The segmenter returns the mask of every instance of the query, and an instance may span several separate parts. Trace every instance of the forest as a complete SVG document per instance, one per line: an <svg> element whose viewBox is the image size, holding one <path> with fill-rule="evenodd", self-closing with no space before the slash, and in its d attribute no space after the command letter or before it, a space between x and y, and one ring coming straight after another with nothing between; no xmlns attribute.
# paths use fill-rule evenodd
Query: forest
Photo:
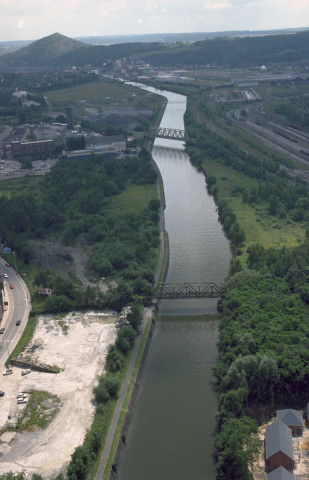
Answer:
<svg viewBox="0 0 309 480"><path fill-rule="evenodd" d="M0 229L2 233L2 241L14 249L19 259L31 268L32 262L36 262L33 253L33 240L57 235L65 245L73 245L81 239L91 252L88 263L89 274L97 280L103 276L116 279L118 283L118 288L113 288L105 295L93 286L84 291L73 281L58 277L50 271L38 270L34 277L35 285L40 286L48 284L54 293L50 298L40 299L34 294L38 311L60 312L77 309L110 307L119 310L136 295L144 296L151 291L154 278L153 273L156 251L159 245L158 212L161 203L154 198L139 214L115 214L110 203L113 197L123 191L130 185L148 185L156 182L157 174L152 165L150 155L143 149L139 156L120 159L102 159L98 154L87 160L68 161L66 158L60 159L50 173L45 176L31 192L15 193L9 196L4 194L0 197L0 205L2 213L0 220Z"/></svg>

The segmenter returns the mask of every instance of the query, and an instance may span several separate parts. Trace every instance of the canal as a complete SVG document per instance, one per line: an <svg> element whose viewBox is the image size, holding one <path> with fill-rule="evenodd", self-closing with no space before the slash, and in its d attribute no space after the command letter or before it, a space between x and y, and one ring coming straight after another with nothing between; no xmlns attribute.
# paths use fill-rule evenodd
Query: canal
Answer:
<svg viewBox="0 0 309 480"><path fill-rule="evenodd" d="M212 370L217 358L218 318L216 312L217 299L201 299L197 300L166 300L161 302L158 318L144 367L130 425L127 434L126 445L117 468L119 480L215 480L215 470L212 458L216 408L216 396L213 383ZM216 206L212 197L207 193L204 175L192 166L181 142L171 140L155 139L152 155L162 175L166 200L165 227L169 235L170 255L167 282L202 281L222 282L227 275L230 259L230 247L219 222ZM160 126L179 129L184 129L183 118L186 106L186 97L170 92L161 92L147 86L149 91L166 96L168 102Z"/></svg>

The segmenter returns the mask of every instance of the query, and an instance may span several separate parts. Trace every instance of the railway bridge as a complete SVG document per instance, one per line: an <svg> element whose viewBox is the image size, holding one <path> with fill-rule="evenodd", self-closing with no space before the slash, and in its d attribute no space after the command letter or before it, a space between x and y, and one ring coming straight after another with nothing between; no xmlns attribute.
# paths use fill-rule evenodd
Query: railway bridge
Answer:
<svg viewBox="0 0 309 480"><path fill-rule="evenodd" d="M185 130L175 129L160 127L151 127L148 134L150 138L154 139L155 138L172 139L170 140L186 141L187 139L186 131Z"/></svg>
<svg viewBox="0 0 309 480"><path fill-rule="evenodd" d="M153 299L183 299L206 298L217 298L221 299L225 297L225 293L222 287L218 286L215 282L210 281L208 282L195 282L173 283L161 283L156 286L153 291L152 296Z"/></svg>

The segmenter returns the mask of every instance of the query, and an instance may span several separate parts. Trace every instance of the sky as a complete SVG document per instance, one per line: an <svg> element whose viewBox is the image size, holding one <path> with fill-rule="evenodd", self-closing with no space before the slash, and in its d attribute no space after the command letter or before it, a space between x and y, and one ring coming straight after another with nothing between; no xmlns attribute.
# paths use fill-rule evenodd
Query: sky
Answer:
<svg viewBox="0 0 309 480"><path fill-rule="evenodd" d="M85 0L0 0L0 41L25 40L36 40L57 32L70 37L103 36L154 33L215 32L235 30L261 30L289 28L309 27L309 0Z"/></svg>

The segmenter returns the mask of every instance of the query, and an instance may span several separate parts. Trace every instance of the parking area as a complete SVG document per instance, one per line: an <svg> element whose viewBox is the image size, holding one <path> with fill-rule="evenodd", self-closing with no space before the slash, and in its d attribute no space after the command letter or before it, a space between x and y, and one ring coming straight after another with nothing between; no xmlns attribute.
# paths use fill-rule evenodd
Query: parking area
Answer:
<svg viewBox="0 0 309 480"><path fill-rule="evenodd" d="M63 317L43 316L39 318L38 325L32 340L22 357L39 365L50 365L59 367L62 371L56 374L39 372L34 370L22 375L22 368L12 366L12 374L6 375L0 374L0 390L4 392L4 396L0 398L0 474L11 471L16 472L24 470L30 475L37 473L46 478L52 478L65 469L75 448L82 443L87 430L91 425L95 407L93 401L92 389L96 383L97 375L103 373L108 346L115 341L117 315L111 314L95 313L71 313ZM18 418L22 417L32 392L46 392L45 405L49 413L56 404L53 418L45 429L29 424L23 432L8 431L7 427L16 425ZM22 398L21 393L27 396Z"/></svg>
<svg viewBox="0 0 309 480"><path fill-rule="evenodd" d="M0 159L0 180L7 180L11 178L18 178L29 175L45 175L57 161L57 159L50 159L42 161L38 160L32 161L32 169L22 169L20 162L13 160L4 160Z"/></svg>

